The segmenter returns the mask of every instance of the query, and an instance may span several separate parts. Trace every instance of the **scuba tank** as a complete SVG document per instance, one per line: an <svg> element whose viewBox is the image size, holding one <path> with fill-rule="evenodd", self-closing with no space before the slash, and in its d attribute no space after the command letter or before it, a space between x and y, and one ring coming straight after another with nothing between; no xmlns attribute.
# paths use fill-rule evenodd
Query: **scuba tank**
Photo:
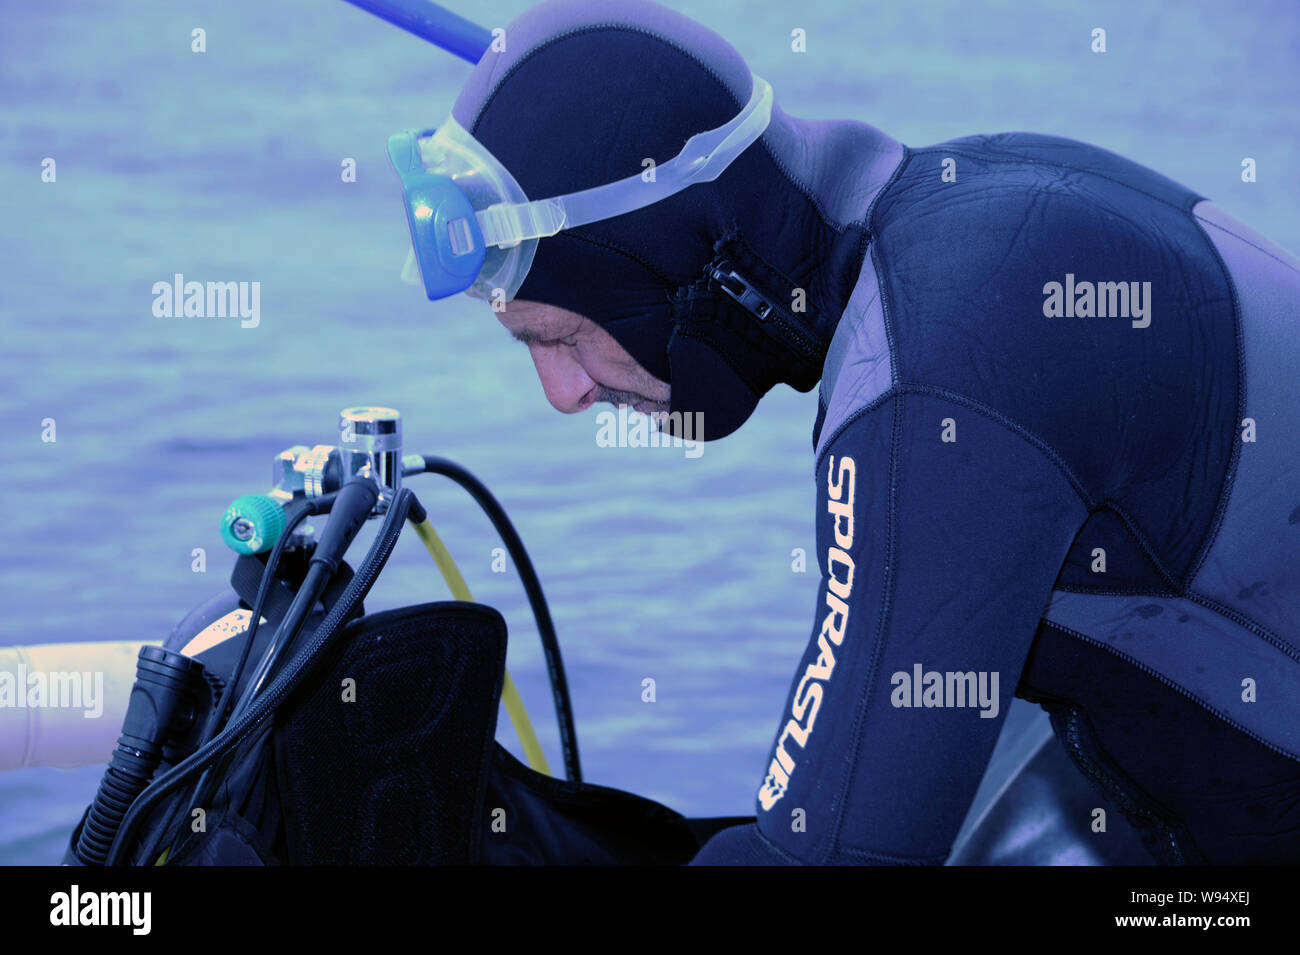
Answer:
<svg viewBox="0 0 1300 955"><path fill-rule="evenodd" d="M401 454L401 415L388 408L350 408L341 412L339 445L293 446L275 457L271 492L238 498L221 516L222 537L236 554L229 590L194 609L162 644L142 646L120 736L93 802L73 832L63 862L69 865L170 865L576 863L681 864L714 832L741 819L690 820L648 799L582 782L571 704L553 623L531 561L508 517L486 487L463 468L441 457ZM505 666L508 628L497 610L476 602L406 479L422 473L442 474L462 486L488 515L520 573L543 643L553 693L567 779L553 779ZM423 541L456 598L367 615L362 604L408 524ZM524 766L495 741L498 705L505 704L530 764ZM343 558L362 526L373 519L381 527L355 571ZM327 517L321 533L306 520Z"/></svg>

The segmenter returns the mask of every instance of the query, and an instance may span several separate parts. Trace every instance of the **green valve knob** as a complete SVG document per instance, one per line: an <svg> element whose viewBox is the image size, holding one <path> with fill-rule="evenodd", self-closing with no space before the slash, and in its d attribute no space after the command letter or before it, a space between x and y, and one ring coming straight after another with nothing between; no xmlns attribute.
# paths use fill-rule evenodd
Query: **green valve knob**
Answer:
<svg viewBox="0 0 1300 955"><path fill-rule="evenodd" d="M274 500L264 495L244 495L234 500L221 517L221 534L225 543L237 553L251 555L270 550L283 532L286 524L283 508Z"/></svg>

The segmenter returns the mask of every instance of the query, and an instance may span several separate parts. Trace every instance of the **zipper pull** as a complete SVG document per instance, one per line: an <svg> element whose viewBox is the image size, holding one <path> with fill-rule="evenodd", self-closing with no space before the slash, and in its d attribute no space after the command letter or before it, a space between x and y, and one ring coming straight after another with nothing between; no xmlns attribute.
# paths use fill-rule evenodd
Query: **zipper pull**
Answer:
<svg viewBox="0 0 1300 955"><path fill-rule="evenodd" d="M709 278L718 284L721 289L757 318L761 322L766 322L771 319L775 310L773 303L755 289L752 284L734 270L726 260L710 264L708 271Z"/></svg>

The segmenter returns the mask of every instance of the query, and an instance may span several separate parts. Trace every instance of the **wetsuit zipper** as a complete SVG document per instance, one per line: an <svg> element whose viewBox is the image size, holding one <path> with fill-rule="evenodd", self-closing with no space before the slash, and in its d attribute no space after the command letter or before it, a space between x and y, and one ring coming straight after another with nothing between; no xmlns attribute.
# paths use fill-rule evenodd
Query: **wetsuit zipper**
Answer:
<svg viewBox="0 0 1300 955"><path fill-rule="evenodd" d="M790 312L761 292L748 280L734 269L730 261L723 259L711 263L707 270L707 277L755 317L762 326L777 334L809 362L819 364L824 361L828 347L802 327Z"/></svg>
<svg viewBox="0 0 1300 955"><path fill-rule="evenodd" d="M1185 856L1174 834L1162 818L1136 805L1115 779L1083 750L1080 710L1070 705L1065 712L1065 730L1066 740L1077 763L1084 772L1114 798L1123 812L1130 816L1138 816L1146 820L1162 837L1172 852L1178 864L1186 864Z"/></svg>

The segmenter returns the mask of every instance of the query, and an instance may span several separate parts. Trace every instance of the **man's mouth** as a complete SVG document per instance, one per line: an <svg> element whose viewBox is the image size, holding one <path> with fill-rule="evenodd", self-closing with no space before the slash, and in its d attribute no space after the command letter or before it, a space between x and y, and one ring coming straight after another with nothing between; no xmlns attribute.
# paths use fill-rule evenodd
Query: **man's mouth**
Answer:
<svg viewBox="0 0 1300 955"><path fill-rule="evenodd" d="M670 405L669 400L655 400L638 393L611 389L601 386L597 386L595 395L590 403L608 403L617 408L621 406L627 406L640 413L647 414L655 412L666 412Z"/></svg>

